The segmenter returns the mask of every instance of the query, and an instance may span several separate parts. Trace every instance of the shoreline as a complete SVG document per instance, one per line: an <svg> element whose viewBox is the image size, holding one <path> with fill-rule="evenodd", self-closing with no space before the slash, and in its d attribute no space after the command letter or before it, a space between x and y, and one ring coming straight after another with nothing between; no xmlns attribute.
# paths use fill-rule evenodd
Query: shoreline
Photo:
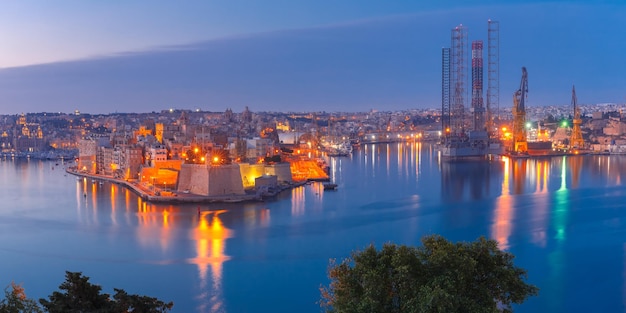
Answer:
<svg viewBox="0 0 626 313"><path fill-rule="evenodd" d="M107 176L78 172L69 167L64 170L70 174L78 177L114 183L121 185L137 194L141 198L145 201L156 203L233 203L259 201L263 201L267 198L274 197L283 191L305 185L307 181L294 183L287 186L279 186L277 190L272 192L240 195L207 196L192 194L180 193L176 191L168 191L172 195L164 196L156 193L163 190L155 190L134 181L128 181Z"/></svg>

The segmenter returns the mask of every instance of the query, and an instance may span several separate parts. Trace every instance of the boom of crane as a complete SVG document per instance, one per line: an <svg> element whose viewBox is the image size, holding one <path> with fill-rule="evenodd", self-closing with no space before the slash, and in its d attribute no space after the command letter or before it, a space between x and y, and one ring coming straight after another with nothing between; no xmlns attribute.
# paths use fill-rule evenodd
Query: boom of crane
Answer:
<svg viewBox="0 0 626 313"><path fill-rule="evenodd" d="M584 147L584 140L582 136L581 127L582 122L580 114L580 109L577 104L577 99L575 91L575 87L573 85L572 92L572 103L574 111L573 126L570 142L570 146L573 148L579 148L579 149Z"/></svg>
<svg viewBox="0 0 626 313"><path fill-rule="evenodd" d="M526 130L525 124L526 120L525 101L527 96L528 88L527 72L525 67L522 67L522 75L520 87L514 94L513 99L513 107L512 111L513 115L513 144L512 146L513 152L522 153L527 152L528 148Z"/></svg>

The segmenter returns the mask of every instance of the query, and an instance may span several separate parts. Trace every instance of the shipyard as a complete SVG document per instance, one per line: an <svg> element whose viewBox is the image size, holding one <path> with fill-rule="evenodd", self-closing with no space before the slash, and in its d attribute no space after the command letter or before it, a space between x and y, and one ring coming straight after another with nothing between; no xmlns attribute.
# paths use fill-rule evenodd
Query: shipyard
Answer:
<svg viewBox="0 0 626 313"><path fill-rule="evenodd" d="M442 48L442 76L441 124L442 134L440 144L441 157L448 161L463 159L481 159L497 156L507 156L513 158L520 158L617 152L616 148L606 149L596 146L595 150L585 141L581 128L582 123L581 110L577 102L576 89L572 86L571 109L570 113L560 125L550 121L532 121L527 118L528 86L528 72L526 67L521 66L521 78L519 88L513 92L511 111L509 116L503 115L500 109L499 70L499 45L500 29L498 21L488 20L487 27L487 90L485 99L483 95L484 67L483 58L484 45L482 40L471 41L471 65L469 70L471 79L471 104L468 111L465 103L467 67L466 57L468 45L467 30L462 24L451 30L451 47Z"/></svg>

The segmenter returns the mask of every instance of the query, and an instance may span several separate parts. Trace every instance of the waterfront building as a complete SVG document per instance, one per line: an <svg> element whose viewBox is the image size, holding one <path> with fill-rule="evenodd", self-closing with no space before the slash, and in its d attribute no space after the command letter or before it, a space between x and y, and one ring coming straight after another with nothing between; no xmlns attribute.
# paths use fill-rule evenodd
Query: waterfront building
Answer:
<svg viewBox="0 0 626 313"><path fill-rule="evenodd" d="M620 118L613 117L609 117L607 125L603 128L603 134L609 136L621 136L625 134L626 132L626 123L622 122Z"/></svg>
<svg viewBox="0 0 626 313"><path fill-rule="evenodd" d="M79 140L79 155L77 167L79 171L86 173L92 174L96 174L96 169L97 141L93 138L85 138Z"/></svg>
<svg viewBox="0 0 626 313"><path fill-rule="evenodd" d="M271 140L264 138L260 138L245 139L233 138L232 137L228 147L229 155L232 159L237 159L243 162L248 160L255 162L262 158L274 155L276 148Z"/></svg>
<svg viewBox="0 0 626 313"><path fill-rule="evenodd" d="M0 136L0 147L2 152L9 152L13 150L13 144L11 138L8 134L6 130L2 132L2 133Z"/></svg>
<svg viewBox="0 0 626 313"><path fill-rule="evenodd" d="M156 162L162 162L167 160L167 155L168 155L166 147L163 145L155 145L146 149L145 161L147 166L154 167Z"/></svg>
<svg viewBox="0 0 626 313"><path fill-rule="evenodd" d="M5 147L8 149L12 149L17 152L26 152L30 153L44 151L48 144L44 138L42 129L40 123L28 122L25 115L21 114L11 132L7 134L3 141L6 142Z"/></svg>
<svg viewBox="0 0 626 313"><path fill-rule="evenodd" d="M136 145L129 145L124 147L123 148L123 152L121 155L122 159L121 160L119 169L123 172L123 178L127 180L137 178L140 172L143 162L143 149Z"/></svg>

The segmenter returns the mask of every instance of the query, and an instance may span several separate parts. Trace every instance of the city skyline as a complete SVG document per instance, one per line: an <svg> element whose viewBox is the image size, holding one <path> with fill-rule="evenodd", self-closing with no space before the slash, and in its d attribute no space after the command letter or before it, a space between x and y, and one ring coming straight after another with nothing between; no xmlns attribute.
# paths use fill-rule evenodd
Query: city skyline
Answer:
<svg viewBox="0 0 626 313"><path fill-rule="evenodd" d="M118 3L93 5L65 1L55 5L33 2L29 4L11 3L5 13L4 31L0 33L5 42L4 60L0 60L0 99L5 114L28 112L70 112L76 110L89 113L148 112L169 108L220 111L230 108L240 112L247 106L254 111L339 111L396 110L440 106L441 48L450 45L450 29L459 24L468 26L470 40L487 40L487 19L500 20L500 107L511 107L511 94L518 88L522 65L529 71L529 106L569 104L571 85L577 85L580 103L624 102L624 66L620 60L620 22L626 14L626 6L611 4L590 5L583 2L516 2L504 5L483 1L464 3L451 1L435 4L355 2L348 1L332 6L327 2L304 2L298 5L273 2L268 5L252 4L211 4L192 2L176 9L158 1L154 6ZM41 23L23 28L15 20L29 21L38 16ZM35 45L37 36L28 35L38 26L45 38ZM78 29L61 35L72 26ZM108 19L117 15L116 24ZM221 17L212 21L211 14ZM129 24L134 18L135 29Z"/></svg>

